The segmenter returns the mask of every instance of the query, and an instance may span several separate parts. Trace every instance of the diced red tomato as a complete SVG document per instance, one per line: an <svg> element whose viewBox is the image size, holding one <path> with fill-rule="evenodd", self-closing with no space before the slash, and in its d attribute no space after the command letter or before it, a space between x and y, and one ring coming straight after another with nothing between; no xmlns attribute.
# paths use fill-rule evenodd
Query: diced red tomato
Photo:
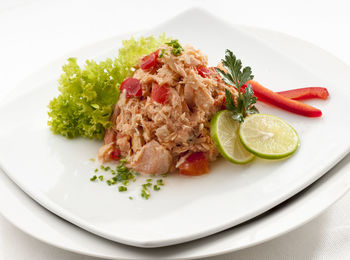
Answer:
<svg viewBox="0 0 350 260"><path fill-rule="evenodd" d="M199 75L203 77L203 78L207 78L210 77L211 73L212 75L212 71L205 66L201 65L199 66L198 66L195 68Z"/></svg>
<svg viewBox="0 0 350 260"><path fill-rule="evenodd" d="M120 87L121 92L122 91L125 90L126 92L126 96L127 98L134 97L138 97L142 95L142 88L141 84L139 80L135 78L126 78L122 83Z"/></svg>
<svg viewBox="0 0 350 260"><path fill-rule="evenodd" d="M120 160L121 156L121 152L119 148L115 147L110 154L110 158L113 160L118 160L116 161Z"/></svg>
<svg viewBox="0 0 350 260"><path fill-rule="evenodd" d="M169 90L166 84L160 85L156 84L158 83L153 83L151 97L152 100L161 104L165 104L167 102L168 98L168 94Z"/></svg>
<svg viewBox="0 0 350 260"><path fill-rule="evenodd" d="M187 157L184 163L180 165L179 170L180 168L180 174L191 176L197 176L205 174L209 172L209 167L208 162L203 152L196 152Z"/></svg>
<svg viewBox="0 0 350 260"><path fill-rule="evenodd" d="M156 50L156 51L142 58L140 64L140 68L144 70L146 70L153 69L158 63L158 54L159 50Z"/></svg>

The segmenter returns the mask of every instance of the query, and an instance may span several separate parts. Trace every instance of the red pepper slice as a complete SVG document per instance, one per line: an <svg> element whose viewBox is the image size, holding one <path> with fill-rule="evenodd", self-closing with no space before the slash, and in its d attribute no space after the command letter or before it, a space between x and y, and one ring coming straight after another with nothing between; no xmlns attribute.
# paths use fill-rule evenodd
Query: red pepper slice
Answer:
<svg viewBox="0 0 350 260"><path fill-rule="evenodd" d="M142 88L139 80L135 78L126 78L121 84L120 89L121 91L126 90L126 96L127 98L134 97L138 97L142 95Z"/></svg>
<svg viewBox="0 0 350 260"><path fill-rule="evenodd" d="M285 97L295 100L302 100L314 98L317 98L325 100L329 97L329 93L327 89L322 87L305 87L307 88L302 88L284 91L276 92L279 94Z"/></svg>
<svg viewBox="0 0 350 260"><path fill-rule="evenodd" d="M164 84L160 86L156 83L153 83L151 95L151 99L161 104L165 104L167 102L169 89L168 89L166 84Z"/></svg>
<svg viewBox="0 0 350 260"><path fill-rule="evenodd" d="M203 65L199 65L201 66L198 66L195 68L197 72L201 77L206 78L210 77L210 76L212 73L212 71L205 66Z"/></svg>
<svg viewBox="0 0 350 260"><path fill-rule="evenodd" d="M209 167L208 162L203 152L195 152L197 153L193 153L187 157L184 163L183 163L179 166L180 172L180 174L191 176L197 176L205 174L209 172Z"/></svg>
<svg viewBox="0 0 350 260"><path fill-rule="evenodd" d="M110 154L110 158L113 160L117 160L116 161L120 160L121 156L121 152L120 149L119 149L115 147Z"/></svg>
<svg viewBox="0 0 350 260"><path fill-rule="evenodd" d="M144 70L146 70L153 69L158 63L158 54L159 50L156 50L156 51L142 58L140 64L140 68Z"/></svg>
<svg viewBox="0 0 350 260"><path fill-rule="evenodd" d="M290 99L272 91L264 87L256 81L251 80L247 82L252 86L255 96L262 101L269 103L287 111L301 115L309 117L318 117L322 116L321 110L311 106L295 100Z"/></svg>

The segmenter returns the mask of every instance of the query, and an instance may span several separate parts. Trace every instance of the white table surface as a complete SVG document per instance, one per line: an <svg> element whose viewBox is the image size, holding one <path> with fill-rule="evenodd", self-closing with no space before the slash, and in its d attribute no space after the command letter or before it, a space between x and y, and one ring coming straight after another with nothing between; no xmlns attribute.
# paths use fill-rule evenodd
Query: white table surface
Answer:
<svg viewBox="0 0 350 260"><path fill-rule="evenodd" d="M54 59L68 52L99 40L119 34L150 27L192 6L200 6L232 23L249 25L281 31L309 41L329 51L350 65L350 28L349 2L336 0L330 1L317 0L307 1L296 0L292 1L253 0L247 1L216 1L182 0L165 2L156 0L146 1L79 1L7 0L0 0L0 97L10 92L19 80L29 75ZM350 259L350 192L319 217L298 229L283 236L263 244L226 255L210 258L219 260L230 259ZM95 258L75 254L58 249L36 240L17 229L0 215L0 260L45 259L91 260ZM331 77L336 77L336 72L332 71Z"/></svg>

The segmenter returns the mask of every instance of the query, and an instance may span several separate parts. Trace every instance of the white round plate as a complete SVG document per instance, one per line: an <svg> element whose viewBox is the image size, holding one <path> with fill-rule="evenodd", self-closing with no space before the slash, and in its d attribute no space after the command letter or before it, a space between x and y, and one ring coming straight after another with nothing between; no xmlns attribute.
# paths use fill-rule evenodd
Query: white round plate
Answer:
<svg viewBox="0 0 350 260"><path fill-rule="evenodd" d="M142 247L156 247L177 244L207 236L226 229L259 215L284 201L309 185L320 177L348 153L350 146L349 135L350 119L339 112L346 106L350 96L350 90L343 85L348 76L348 68L342 70L344 65L337 60L317 49L299 56L283 51L260 39L258 34L252 33L241 27L233 27L198 9L192 9L146 33L158 34L164 31L184 42L188 42L207 53L212 64L218 62L223 55L226 48L230 48L247 64L251 65L256 79L272 89L282 90L311 85L326 85L332 96L328 101L312 101L313 105L320 107L324 113L324 117L315 119L306 118L288 113L268 106L260 105L260 111L273 114L283 118L293 125L298 132L301 140L301 146L298 152L288 160L269 162L258 159L246 166L234 165L222 160L212 165L211 174L194 178L188 178L175 174L167 178L165 187L146 201L137 196L131 202L128 198L130 194L138 194L142 178L124 194L119 193L115 186L108 187L103 183L93 183L88 180L96 166L90 162L89 158L94 157L101 143L82 139L68 140L51 134L46 125L47 118L46 109L49 100L57 94L55 82L60 71L55 62L24 83L23 87L40 81L31 91L3 105L0 111L0 118L8 127L0 129L0 164L10 178L35 200L51 211L74 224L100 236L122 243ZM122 38L116 38L91 46L83 51L78 51L73 54L83 60L88 57L100 59L115 54ZM330 70L337 71L337 77L328 77ZM18 146L24 156L18 157ZM50 77L46 82L42 79L46 77Z"/></svg>

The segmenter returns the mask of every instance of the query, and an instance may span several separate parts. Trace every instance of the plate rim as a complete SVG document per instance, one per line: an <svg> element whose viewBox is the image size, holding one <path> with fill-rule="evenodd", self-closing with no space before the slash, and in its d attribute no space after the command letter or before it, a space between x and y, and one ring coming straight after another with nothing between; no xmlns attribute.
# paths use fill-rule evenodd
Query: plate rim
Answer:
<svg viewBox="0 0 350 260"><path fill-rule="evenodd" d="M224 250L204 254L199 252L196 256L192 255L185 257L172 256L165 258L158 258L154 256L146 258L142 257L122 257L114 255L106 255L89 252L86 250L73 248L70 244L63 245L64 241L60 243L46 240L41 236L28 229L23 226L23 222L17 222L12 218L4 210L0 210L0 214L10 223L26 234L48 245L56 247L60 249L79 254L93 257L109 259L115 259L115 258L128 260L135 259L163 259L174 260L197 259L230 253L247 248L253 247L259 244L269 241L294 230L301 226L306 224L321 214L350 192L350 182L348 179L347 188L343 187L342 191L333 198L325 205L319 206L317 210L313 209L314 213L302 218L299 222L292 223L288 226L284 226L281 231L265 235L254 241L243 246L235 247ZM275 215L282 214L281 218L283 214L288 215L288 209L297 206L303 205L304 200L315 198L321 200L318 195L323 193L320 189L333 185L333 189L338 191L338 186L344 186L343 182L334 187L334 183L328 183L325 179L331 178L340 172L344 172L350 169L350 155L348 155L342 161L314 183L298 194L284 202L279 206L272 209L268 214L264 214L257 217L248 222L236 226L224 232L217 233L210 236L186 243L185 244L197 243L207 239L225 236L227 232L235 232L236 229L243 229L248 225L248 229L257 225L261 222L268 220ZM128 247L132 250L136 248L138 250L163 250L167 247L155 248L140 248L126 245L111 241L99 236L93 234L67 221L49 211L34 200L17 186L1 169L0 172L7 181L11 183L12 187L10 193L22 194L15 197L24 196L33 205L38 208L38 212L42 211L49 214L49 218L52 218L66 225L75 229L75 232L86 234L108 243L113 243L113 246L119 246ZM168 247L180 247L184 244L180 244ZM0 186L4 181L0 179ZM299 215L294 212L292 214ZM342 181L338 180L339 184ZM345 180L346 175L343 176ZM313 194L315 191L317 195Z"/></svg>

